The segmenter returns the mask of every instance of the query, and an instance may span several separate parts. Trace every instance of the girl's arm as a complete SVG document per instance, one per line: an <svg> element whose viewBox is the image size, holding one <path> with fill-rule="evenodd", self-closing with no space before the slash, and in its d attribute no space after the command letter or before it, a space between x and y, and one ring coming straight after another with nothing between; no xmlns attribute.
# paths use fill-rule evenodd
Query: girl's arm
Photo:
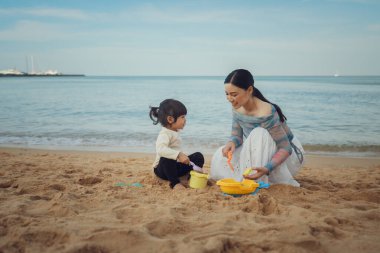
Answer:
<svg viewBox="0 0 380 253"><path fill-rule="evenodd" d="M190 164L190 160L188 156L185 154L184 153L180 152L178 156L178 161L181 163L186 164Z"/></svg>

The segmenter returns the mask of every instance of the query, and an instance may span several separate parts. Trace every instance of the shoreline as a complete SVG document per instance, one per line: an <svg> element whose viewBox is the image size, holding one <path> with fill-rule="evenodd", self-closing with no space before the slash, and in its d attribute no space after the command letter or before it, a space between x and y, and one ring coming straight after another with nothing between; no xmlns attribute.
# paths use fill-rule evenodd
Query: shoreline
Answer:
<svg viewBox="0 0 380 253"><path fill-rule="evenodd" d="M25 148L45 150L62 150L83 151L106 152L123 152L146 153L154 153L154 143L150 146L143 145L127 146L85 145L59 145L37 144L32 145L22 144L6 144L0 144L0 148ZM316 145L307 144L302 146L305 150L307 155L346 157L369 158L380 157L380 145L349 146L343 145L336 145L338 146L314 144ZM219 146L212 147L204 147L201 151L202 153L210 155L217 150ZM183 145L183 150L189 152L198 149L192 145Z"/></svg>
<svg viewBox="0 0 380 253"><path fill-rule="evenodd" d="M154 147L148 147L150 148L140 146L136 147L110 147L80 146L59 146L37 145L33 146L13 145L0 145L0 150L15 149L44 151L69 152L109 153L122 154L136 154L155 155ZM380 160L380 155L376 152L346 152L324 151L310 151L306 150L306 157L317 157L347 159L359 159ZM203 153L205 157L211 158L213 154L214 150L212 152L208 149ZM188 148L191 150L192 148Z"/></svg>

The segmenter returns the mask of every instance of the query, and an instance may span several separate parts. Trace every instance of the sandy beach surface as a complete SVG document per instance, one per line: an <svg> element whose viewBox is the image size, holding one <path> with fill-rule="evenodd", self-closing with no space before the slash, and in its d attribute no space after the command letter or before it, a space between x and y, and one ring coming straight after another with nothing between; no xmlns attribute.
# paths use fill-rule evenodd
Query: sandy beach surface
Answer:
<svg viewBox="0 0 380 253"><path fill-rule="evenodd" d="M300 188L283 185L273 185L268 189L261 189L258 194L233 197L222 194L218 186L212 182L204 189L186 189L182 191L172 191L167 183L156 179L152 172L151 165L154 159L154 154L64 151L0 148L0 252L67 252L71 253L102 252L291 252L380 252L380 158L358 158L307 156L306 165L296 178L301 184ZM210 157L206 162L206 168L209 168Z"/></svg>

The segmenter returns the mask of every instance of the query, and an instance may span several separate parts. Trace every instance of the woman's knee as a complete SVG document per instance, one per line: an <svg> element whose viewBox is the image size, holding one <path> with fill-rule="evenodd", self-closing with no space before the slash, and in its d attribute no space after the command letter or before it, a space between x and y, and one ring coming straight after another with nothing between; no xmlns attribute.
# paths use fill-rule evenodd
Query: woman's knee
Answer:
<svg viewBox="0 0 380 253"><path fill-rule="evenodd" d="M247 138L247 139L259 141L257 140L270 140L274 141L271 135L267 129L261 127L257 127L252 130Z"/></svg>
<svg viewBox="0 0 380 253"><path fill-rule="evenodd" d="M254 149L266 150L269 149L268 152L274 152L277 148L277 147L276 143L271 135L267 129L260 127L256 127L258 128L253 129L250 134L247 138L246 143L249 143L245 145L248 148L254 147Z"/></svg>
<svg viewBox="0 0 380 253"><path fill-rule="evenodd" d="M270 134L267 129L261 127L257 127L255 128L250 132L249 136L253 135L254 136L270 136Z"/></svg>

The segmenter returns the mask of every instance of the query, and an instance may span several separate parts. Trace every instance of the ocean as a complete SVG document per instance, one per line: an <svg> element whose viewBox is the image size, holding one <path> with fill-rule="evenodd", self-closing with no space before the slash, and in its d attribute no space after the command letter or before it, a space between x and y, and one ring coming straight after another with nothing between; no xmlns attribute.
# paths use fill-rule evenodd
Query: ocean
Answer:
<svg viewBox="0 0 380 253"><path fill-rule="evenodd" d="M87 76L83 77L0 77L0 146L13 147L130 152L154 152L156 138L161 127L153 124L149 117L149 106L158 106L161 101L167 98L174 98L183 102L188 109L187 124L181 133L184 152L200 151L210 155L228 140L231 126L231 107L225 97L223 81L223 76L208 77L198 76L164 76L112 77ZM380 156L380 76L342 76L338 77L286 76L260 76L255 78L255 86L260 89L267 99L279 105L288 119L287 124L302 143L309 154L326 154L358 156Z"/></svg>

